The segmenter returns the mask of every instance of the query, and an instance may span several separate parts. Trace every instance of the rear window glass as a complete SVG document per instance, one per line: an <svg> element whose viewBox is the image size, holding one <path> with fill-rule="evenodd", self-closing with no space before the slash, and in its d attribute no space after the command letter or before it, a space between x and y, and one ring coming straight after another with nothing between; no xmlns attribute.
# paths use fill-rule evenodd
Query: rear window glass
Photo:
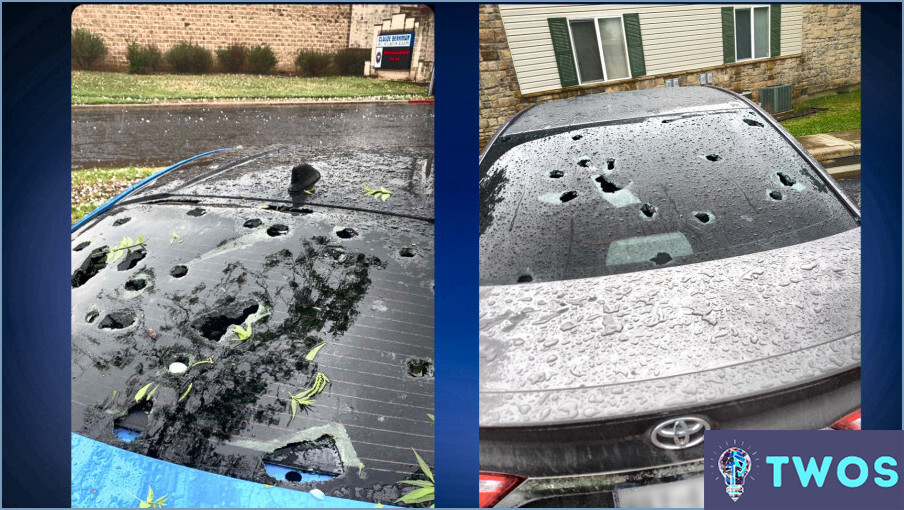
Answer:
<svg viewBox="0 0 904 510"><path fill-rule="evenodd" d="M481 284L488 285L561 280L615 274L732 257L806 242L858 227L859 220L785 139L752 110L736 110L707 114L649 118L615 124L584 128L527 141L511 148L481 168L480 197L480 230Z"/></svg>

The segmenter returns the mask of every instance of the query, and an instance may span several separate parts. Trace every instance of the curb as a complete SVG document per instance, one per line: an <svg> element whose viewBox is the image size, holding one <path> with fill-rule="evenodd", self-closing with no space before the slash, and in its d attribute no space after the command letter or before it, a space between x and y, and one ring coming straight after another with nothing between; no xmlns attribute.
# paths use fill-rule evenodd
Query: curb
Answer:
<svg viewBox="0 0 904 510"><path fill-rule="evenodd" d="M861 145L858 143L846 146L836 147L826 147L814 149L809 151L813 157L822 162L846 157L859 156L861 153Z"/></svg>
<svg viewBox="0 0 904 510"><path fill-rule="evenodd" d="M826 171L836 180L856 178L861 176L861 166L858 162L858 164L826 168Z"/></svg>
<svg viewBox="0 0 904 510"><path fill-rule="evenodd" d="M356 99L341 100L331 99L327 100L307 99L292 99L288 100L252 100L232 101L228 100L196 101L164 101L149 103L82 104L70 104L73 110L83 109L87 110L98 109L120 109L124 108L135 109L149 109L161 107L192 107L205 108L279 106L320 105L326 106L364 104L388 105L393 104L405 104L434 103L434 99L396 99L390 100Z"/></svg>
<svg viewBox="0 0 904 510"><path fill-rule="evenodd" d="M829 161L842 158L855 157L861 155L861 150L860 131L858 130L819 134L796 137L797 141L816 159L821 162Z"/></svg>

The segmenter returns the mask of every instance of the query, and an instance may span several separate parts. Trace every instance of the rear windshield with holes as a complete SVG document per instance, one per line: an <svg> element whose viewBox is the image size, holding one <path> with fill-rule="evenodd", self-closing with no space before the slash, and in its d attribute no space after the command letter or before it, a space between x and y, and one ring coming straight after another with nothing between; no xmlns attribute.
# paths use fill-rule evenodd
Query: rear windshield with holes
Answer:
<svg viewBox="0 0 904 510"><path fill-rule="evenodd" d="M574 130L509 144L513 146L490 160L485 158L480 180L480 283L490 285L563 280L645 270L731 257L784 247L836 234L859 226L859 218L841 202L824 181L792 147L755 112L746 109L666 117L660 116Z"/></svg>

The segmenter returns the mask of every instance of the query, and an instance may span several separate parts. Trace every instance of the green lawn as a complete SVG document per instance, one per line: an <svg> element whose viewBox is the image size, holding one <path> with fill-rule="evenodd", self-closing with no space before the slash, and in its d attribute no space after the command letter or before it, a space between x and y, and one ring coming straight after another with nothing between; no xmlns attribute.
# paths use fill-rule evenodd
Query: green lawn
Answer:
<svg viewBox="0 0 904 510"><path fill-rule="evenodd" d="M71 220L73 224L111 198L117 195L135 183L161 169L159 168L137 167L127 167L125 168L97 168L81 170L72 170L72 189Z"/></svg>
<svg viewBox="0 0 904 510"><path fill-rule="evenodd" d="M339 77L305 78L290 76L263 76L240 74L174 75L175 74L135 75L119 73L83 71L72 71L72 104L121 104L152 103L162 101L175 101L289 99L414 99L427 97L427 86L359 77Z"/></svg>
<svg viewBox="0 0 904 510"><path fill-rule="evenodd" d="M796 105L794 111L796 112L806 108L828 108L828 110L804 117L787 120L781 123L793 136L800 136L858 129L861 129L861 90L827 96L809 100L802 104Z"/></svg>

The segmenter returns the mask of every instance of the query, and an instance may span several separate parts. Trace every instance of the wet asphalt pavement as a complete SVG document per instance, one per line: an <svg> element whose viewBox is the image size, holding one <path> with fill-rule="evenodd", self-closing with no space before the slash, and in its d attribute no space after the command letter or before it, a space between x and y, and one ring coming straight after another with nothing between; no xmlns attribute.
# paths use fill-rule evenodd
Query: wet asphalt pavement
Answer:
<svg viewBox="0 0 904 510"><path fill-rule="evenodd" d="M326 104L239 106L132 106L72 109L72 167L164 166L209 150L226 147L286 144L319 147L326 153L353 148L373 150L383 148L416 148L432 152L434 132L434 104L393 103L389 104L361 103L357 104Z"/></svg>
<svg viewBox="0 0 904 510"><path fill-rule="evenodd" d="M861 177L856 177L858 178L845 179L837 181L842 189L855 203L860 209L861 205Z"/></svg>

